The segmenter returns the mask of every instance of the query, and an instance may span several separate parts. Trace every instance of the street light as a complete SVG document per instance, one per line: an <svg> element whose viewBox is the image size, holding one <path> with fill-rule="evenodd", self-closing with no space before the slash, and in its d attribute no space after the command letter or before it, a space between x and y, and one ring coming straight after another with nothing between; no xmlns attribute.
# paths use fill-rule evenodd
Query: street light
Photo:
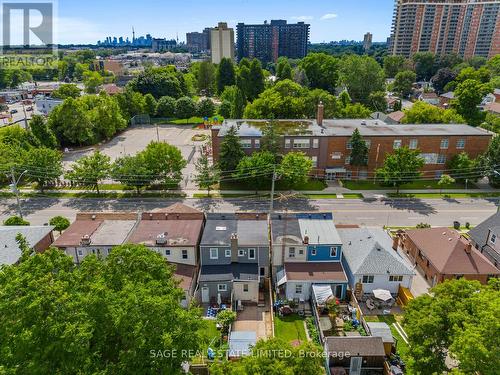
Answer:
<svg viewBox="0 0 500 375"><path fill-rule="evenodd" d="M23 218L23 216L21 208L21 204L20 200L19 195L18 185L20 181L24 174L25 174L29 171L27 170L23 171L20 175L16 180L14 168L13 166L11 169L11 173L12 183L8 186L10 186L11 190L16 196L19 217Z"/></svg>

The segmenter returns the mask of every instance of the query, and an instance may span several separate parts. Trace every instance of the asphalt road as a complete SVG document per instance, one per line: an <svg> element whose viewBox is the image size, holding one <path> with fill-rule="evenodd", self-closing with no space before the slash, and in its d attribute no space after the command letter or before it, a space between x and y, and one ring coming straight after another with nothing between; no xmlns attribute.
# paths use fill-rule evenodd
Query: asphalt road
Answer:
<svg viewBox="0 0 500 375"><path fill-rule="evenodd" d="M454 220L458 220L463 226L467 221L472 225L477 225L496 211L496 199L427 199L366 200L334 199L311 200L301 199L294 199L287 202L275 202L275 211L333 211L336 224L356 224L370 226L413 226L421 222L425 222L434 226L451 226ZM80 211L127 211L150 210L164 207L183 200L177 199L141 198L137 199L96 199L86 198L82 199L50 198L31 198L22 200L22 207L25 217L34 225L40 225L48 222L52 216L63 215L74 221L76 213ZM187 199L182 202L206 212L257 211L264 212L269 210L269 200L234 198L222 200L198 199ZM15 199L0 199L0 221L17 213L17 207Z"/></svg>

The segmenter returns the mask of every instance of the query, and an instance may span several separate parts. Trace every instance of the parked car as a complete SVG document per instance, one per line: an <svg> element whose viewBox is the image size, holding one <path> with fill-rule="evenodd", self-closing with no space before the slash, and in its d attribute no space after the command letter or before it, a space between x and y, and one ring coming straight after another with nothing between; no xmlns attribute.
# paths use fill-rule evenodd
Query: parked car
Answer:
<svg viewBox="0 0 500 375"><path fill-rule="evenodd" d="M14 114L18 113L18 110L16 109L12 109L10 112L10 114Z"/></svg>
<svg viewBox="0 0 500 375"><path fill-rule="evenodd" d="M28 111L32 111L33 109L34 108L30 106L29 108L28 106L26 110Z"/></svg>

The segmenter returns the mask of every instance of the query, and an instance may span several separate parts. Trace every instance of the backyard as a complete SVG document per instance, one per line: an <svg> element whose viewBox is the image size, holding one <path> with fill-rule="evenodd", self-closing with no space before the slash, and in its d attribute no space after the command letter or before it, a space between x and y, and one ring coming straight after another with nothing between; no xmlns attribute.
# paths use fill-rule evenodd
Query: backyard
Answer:
<svg viewBox="0 0 500 375"><path fill-rule="evenodd" d="M275 336L284 340L288 342L294 342L298 340L302 342L307 340L304 324L305 319L296 314L294 314L287 316L276 316L274 320L275 332Z"/></svg>
<svg viewBox="0 0 500 375"><path fill-rule="evenodd" d="M402 315L380 315L376 316L364 316L365 322L385 322L390 328L393 336L397 342L397 353L403 361L408 362L408 355L410 348L396 328L394 324L397 323L401 324L402 319Z"/></svg>

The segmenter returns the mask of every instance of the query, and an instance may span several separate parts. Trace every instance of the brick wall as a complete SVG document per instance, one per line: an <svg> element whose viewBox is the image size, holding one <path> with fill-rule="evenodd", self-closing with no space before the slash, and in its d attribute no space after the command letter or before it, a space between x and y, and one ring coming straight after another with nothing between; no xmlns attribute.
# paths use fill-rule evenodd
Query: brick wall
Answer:
<svg viewBox="0 0 500 375"><path fill-rule="evenodd" d="M54 241L53 233L52 231L49 233L36 244L33 247L36 252L41 253L48 249L50 246Z"/></svg>
<svg viewBox="0 0 500 375"><path fill-rule="evenodd" d="M76 220L137 220L138 216L136 212L101 212L97 213L87 212L77 213Z"/></svg>

